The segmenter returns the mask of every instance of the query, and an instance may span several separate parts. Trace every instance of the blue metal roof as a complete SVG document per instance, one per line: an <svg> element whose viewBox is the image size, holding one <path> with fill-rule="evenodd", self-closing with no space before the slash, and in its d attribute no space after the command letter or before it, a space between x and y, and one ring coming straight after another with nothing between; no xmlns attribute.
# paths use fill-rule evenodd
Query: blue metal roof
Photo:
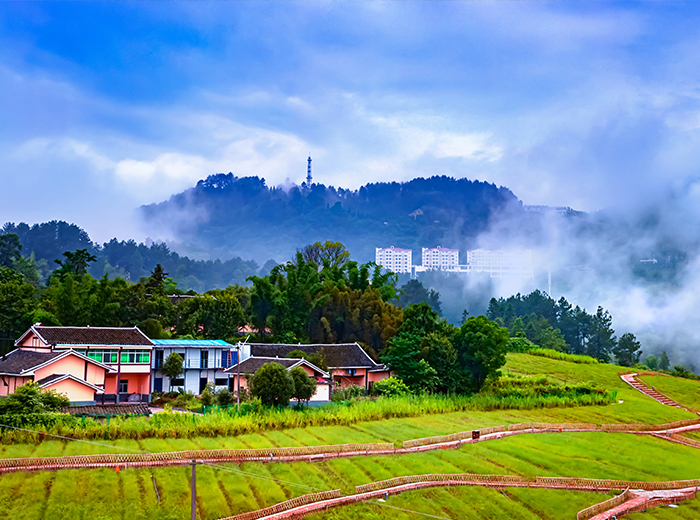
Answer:
<svg viewBox="0 0 700 520"><path fill-rule="evenodd" d="M192 347L232 347L232 345L223 340L201 340L179 339L154 339L153 342L158 346L169 346Z"/></svg>

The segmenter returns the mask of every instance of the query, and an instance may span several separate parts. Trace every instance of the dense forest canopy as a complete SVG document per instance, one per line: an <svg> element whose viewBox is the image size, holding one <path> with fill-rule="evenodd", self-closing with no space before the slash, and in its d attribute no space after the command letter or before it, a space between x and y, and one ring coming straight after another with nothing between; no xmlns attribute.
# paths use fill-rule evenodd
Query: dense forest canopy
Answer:
<svg viewBox="0 0 700 520"><path fill-rule="evenodd" d="M227 260L192 260L173 251L164 243L152 243L148 245L131 240L119 241L115 238L101 245L92 241L87 232L76 225L60 221L52 221L31 226L25 223L6 223L0 230L0 234L16 234L22 245L22 254L35 262L40 280L45 281L50 273L58 267L56 260L60 260L65 251L85 250L96 257L87 270L92 276L99 278L106 274L111 278L120 277L128 281L138 282L141 277L148 276L158 263L168 272L181 290L193 290L200 292L237 284L244 284L249 276L261 273L260 266L254 261L234 257ZM269 270L272 264L267 264L264 269Z"/></svg>
<svg viewBox="0 0 700 520"><path fill-rule="evenodd" d="M344 243L355 257L363 261L373 260L376 247L400 246L420 251L421 247L445 246L465 248L488 227L492 215L508 210L523 213L522 205L510 190L484 182L446 177L417 178L408 182L372 183L353 191L320 184L296 186L286 189L265 186L265 180L257 177L237 177L230 173L213 175L197 183L195 187L173 196L168 201L143 207L143 215L148 225L173 233L179 241L196 244L223 257L246 252L248 257L259 259L290 257L299 243L333 239Z"/></svg>

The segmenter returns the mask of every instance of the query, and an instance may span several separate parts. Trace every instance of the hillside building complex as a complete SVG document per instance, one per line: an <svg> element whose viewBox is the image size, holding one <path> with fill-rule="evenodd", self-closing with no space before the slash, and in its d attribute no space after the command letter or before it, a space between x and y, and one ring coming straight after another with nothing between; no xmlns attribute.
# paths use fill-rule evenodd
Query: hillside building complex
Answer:
<svg viewBox="0 0 700 520"><path fill-rule="evenodd" d="M486 273L492 278L503 278L512 277L534 279L534 267L532 251L528 250L505 249L495 250L476 249L467 251L467 260L465 265L459 265L459 250L446 248L439 246L432 248L422 248L422 265L412 265L412 250L392 247L388 248L376 248L376 263L388 270L398 273L409 273L412 277L416 277L418 273L437 270L453 273Z"/></svg>
<svg viewBox="0 0 700 520"><path fill-rule="evenodd" d="M493 251L480 249L467 251L467 267L469 272L489 273L492 278L502 278L512 276L532 279L534 275L533 259L531 250L508 250L502 249Z"/></svg>
<svg viewBox="0 0 700 520"><path fill-rule="evenodd" d="M434 248L422 248L422 265L425 270L441 270L448 271L457 269L459 265L459 249L449 249L438 246Z"/></svg>
<svg viewBox="0 0 700 520"><path fill-rule="evenodd" d="M402 249L392 246L388 248L376 248L375 262L386 269L398 273L411 273L412 261L412 249Z"/></svg>

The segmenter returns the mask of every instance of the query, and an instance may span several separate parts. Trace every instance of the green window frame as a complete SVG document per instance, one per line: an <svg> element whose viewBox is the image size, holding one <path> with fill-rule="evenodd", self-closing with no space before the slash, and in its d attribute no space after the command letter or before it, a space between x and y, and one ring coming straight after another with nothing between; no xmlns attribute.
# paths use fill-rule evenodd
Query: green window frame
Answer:
<svg viewBox="0 0 700 520"><path fill-rule="evenodd" d="M121 355L121 363L127 364L146 363L150 363L150 350L144 350L130 349L128 350L122 350Z"/></svg>
<svg viewBox="0 0 700 520"><path fill-rule="evenodd" d="M90 349L87 353L87 357L98 362L103 363L117 363L117 349Z"/></svg>

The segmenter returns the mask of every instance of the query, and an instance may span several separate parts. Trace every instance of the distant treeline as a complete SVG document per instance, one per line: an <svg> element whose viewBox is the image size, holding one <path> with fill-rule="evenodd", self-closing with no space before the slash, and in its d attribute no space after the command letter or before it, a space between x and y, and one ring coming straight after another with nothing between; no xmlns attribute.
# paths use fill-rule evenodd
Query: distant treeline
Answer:
<svg viewBox="0 0 700 520"><path fill-rule="evenodd" d="M88 267L88 273L99 279L106 273L111 278L120 277L128 281L138 282L141 277L148 276L159 263L175 282L180 290L202 292L237 284L245 284L248 276L261 274L260 267L255 261L242 259L237 257L226 260L194 260L170 250L165 243L155 243L148 245L131 240L119 242L116 238L101 245L92 241L87 232L76 225L61 221L53 221L30 226L25 223L7 223L0 229L0 234L17 234L22 245L22 256L34 259L40 281L45 282L49 274L59 266L54 261L63 258L62 254L66 251L86 250L97 258Z"/></svg>

